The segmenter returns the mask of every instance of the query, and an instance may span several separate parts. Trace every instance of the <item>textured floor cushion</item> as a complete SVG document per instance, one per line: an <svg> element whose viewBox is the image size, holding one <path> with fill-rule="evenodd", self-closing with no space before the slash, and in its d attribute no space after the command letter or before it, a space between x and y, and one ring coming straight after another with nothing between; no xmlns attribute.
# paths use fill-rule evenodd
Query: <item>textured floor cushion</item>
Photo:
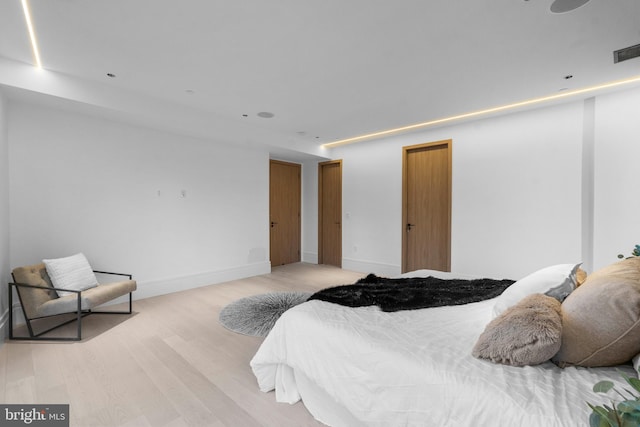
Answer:
<svg viewBox="0 0 640 427"><path fill-rule="evenodd" d="M611 366L629 362L640 350L640 256L618 262L589 275L584 284L576 289L562 304L563 328L562 343L559 353L553 358L561 367L575 365L588 367Z"/></svg>
<svg viewBox="0 0 640 427"><path fill-rule="evenodd" d="M489 323L473 348L472 355L477 358L485 359L498 363L516 366L535 365L548 361L556 354L560 347L560 343L562 327L561 318L561 303L555 298L541 294L532 294L523 299L515 305L509 308Z"/></svg>

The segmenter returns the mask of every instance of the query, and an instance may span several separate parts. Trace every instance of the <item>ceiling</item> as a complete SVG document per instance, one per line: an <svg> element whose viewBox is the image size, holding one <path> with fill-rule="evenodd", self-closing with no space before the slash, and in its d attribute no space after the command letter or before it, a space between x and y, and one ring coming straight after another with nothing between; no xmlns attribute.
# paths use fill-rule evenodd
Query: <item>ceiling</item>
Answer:
<svg viewBox="0 0 640 427"><path fill-rule="evenodd" d="M0 83L12 98L40 93L79 108L211 139L228 138L255 144L265 143L285 149L318 154L321 144L372 132L445 117L640 75L640 58L614 64L612 51L640 43L640 0L592 0L574 11L560 14L550 13L551 0L269 0L108 0L29 0L47 79L25 70L34 62L19 0L0 1ZM273 112L273 118L258 117L259 112Z"/></svg>

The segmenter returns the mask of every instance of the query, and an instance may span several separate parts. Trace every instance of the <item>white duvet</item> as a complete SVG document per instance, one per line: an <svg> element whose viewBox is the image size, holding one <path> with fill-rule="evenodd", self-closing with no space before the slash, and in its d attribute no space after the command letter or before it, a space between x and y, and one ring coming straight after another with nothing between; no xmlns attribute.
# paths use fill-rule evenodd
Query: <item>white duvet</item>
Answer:
<svg viewBox="0 0 640 427"><path fill-rule="evenodd" d="M286 311L266 338L250 363L262 392L275 390L277 401L293 403L301 399L315 418L328 425L351 427L359 425L372 426L503 426L560 427L587 426L590 410L585 402L604 402L590 390L600 379L610 379L622 384L617 368L633 376L632 366L593 369L581 368L558 368L550 362L533 367L510 367L476 359L470 355L473 345L490 320L494 299L466 305L384 313L376 307L351 308L319 301L309 301Z"/></svg>

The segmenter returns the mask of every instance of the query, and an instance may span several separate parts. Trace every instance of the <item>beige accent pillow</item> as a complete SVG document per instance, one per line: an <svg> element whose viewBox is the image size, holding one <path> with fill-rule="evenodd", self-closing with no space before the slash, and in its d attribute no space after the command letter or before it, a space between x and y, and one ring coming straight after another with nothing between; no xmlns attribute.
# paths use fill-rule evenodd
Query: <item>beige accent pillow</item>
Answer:
<svg viewBox="0 0 640 427"><path fill-rule="evenodd" d="M531 294L506 310L488 324L478 340L472 351L472 355L477 358L490 360L495 363L517 366L534 365L550 360L559 351L562 327L561 318L561 303L555 298L541 294Z"/></svg>
<svg viewBox="0 0 640 427"><path fill-rule="evenodd" d="M576 286L578 287L582 285L586 281L587 275L587 274L583 269L579 268L578 268L576 272Z"/></svg>
<svg viewBox="0 0 640 427"><path fill-rule="evenodd" d="M561 349L553 360L561 367L575 365L588 367L611 366L629 362L640 350L640 257L634 257L610 265L589 275L584 284L569 295L562 305L563 328Z"/></svg>

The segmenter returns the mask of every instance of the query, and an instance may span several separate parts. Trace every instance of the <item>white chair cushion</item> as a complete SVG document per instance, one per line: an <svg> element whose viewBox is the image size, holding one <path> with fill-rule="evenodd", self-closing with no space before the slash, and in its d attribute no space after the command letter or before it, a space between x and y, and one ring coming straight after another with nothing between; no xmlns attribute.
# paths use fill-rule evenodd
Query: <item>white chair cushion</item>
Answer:
<svg viewBox="0 0 640 427"><path fill-rule="evenodd" d="M58 288L81 291L98 286L98 281L86 257L81 253L67 257L55 259L47 259L43 260L48 274L54 287ZM58 296L62 297L75 294L71 292L57 290Z"/></svg>

